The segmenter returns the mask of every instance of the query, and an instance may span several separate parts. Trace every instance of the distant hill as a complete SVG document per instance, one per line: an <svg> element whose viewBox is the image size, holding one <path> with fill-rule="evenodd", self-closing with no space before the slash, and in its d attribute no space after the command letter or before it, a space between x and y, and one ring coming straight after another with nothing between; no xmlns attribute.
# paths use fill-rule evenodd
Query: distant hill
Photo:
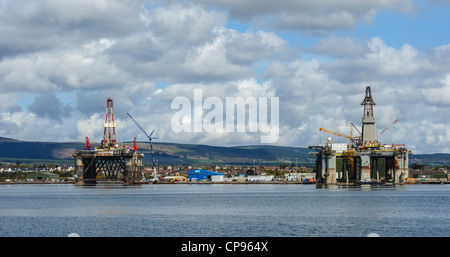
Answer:
<svg viewBox="0 0 450 257"><path fill-rule="evenodd" d="M0 137L0 160L6 160L11 161L18 160L27 161L25 160L33 161L33 160L37 161L41 160L43 161L62 160L72 158L71 154L77 149L83 149L85 144L81 143L66 143L44 142L37 142L21 141L13 139L5 138Z"/></svg>
<svg viewBox="0 0 450 257"><path fill-rule="evenodd" d="M437 165L444 166L450 166L450 154L442 153L435 153L433 154L423 154L411 155L409 159L409 164L415 163L427 166L439 166Z"/></svg>
<svg viewBox="0 0 450 257"><path fill-rule="evenodd" d="M315 160L309 157L310 150L306 148L271 146L244 146L226 147L203 145L165 143L154 143L155 156L160 163L183 164L226 164L251 165L254 163L257 165L278 165L282 163L294 163L297 161L297 165L312 165ZM145 151L146 156L150 158L149 143L142 143L138 146Z"/></svg>
<svg viewBox="0 0 450 257"><path fill-rule="evenodd" d="M207 165L219 165L223 164L244 165L273 165L278 166L284 163L291 164L297 161L297 165L305 165L312 166L315 160L309 157L310 150L306 148L271 146L243 146L229 147L202 145L154 142L153 146L155 159L157 159L160 165L194 165L198 164ZM37 142L23 141L0 137L0 160L14 162L18 161L25 162L64 162L68 163L73 161L72 153L77 150L81 150L85 148L85 143L77 142ZM138 142L139 151L144 152L144 163L151 163L150 146L148 142ZM132 142L127 142L122 144L132 147ZM99 145L91 144L92 148Z"/></svg>
<svg viewBox="0 0 450 257"><path fill-rule="evenodd" d="M240 165L263 165L278 166L281 164L291 164L297 162L298 167L302 165L311 167L314 166L315 159L309 156L310 149L298 147L290 147L266 145L240 146L229 147L191 144L184 144L155 142L153 145L155 157L161 165L221 165L225 164ZM72 163L74 160L71 154L76 150L82 150L85 146L85 142L37 142L23 141L7 138L0 137L0 161L19 162L57 162ZM442 166L450 165L450 154L423 154L410 156L409 160L410 164L415 163L429 166L444 165ZM148 142L138 142L139 151L145 154L144 163L151 164L150 146ZM122 144L132 147L132 142L127 142ZM91 144L92 148L99 145Z"/></svg>

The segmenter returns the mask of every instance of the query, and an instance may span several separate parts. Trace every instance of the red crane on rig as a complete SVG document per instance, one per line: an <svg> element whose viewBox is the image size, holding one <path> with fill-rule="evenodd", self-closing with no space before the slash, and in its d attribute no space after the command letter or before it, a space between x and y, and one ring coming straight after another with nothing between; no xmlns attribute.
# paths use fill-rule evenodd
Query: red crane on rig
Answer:
<svg viewBox="0 0 450 257"><path fill-rule="evenodd" d="M86 135L86 146L84 150L92 150L91 146L90 145L89 139Z"/></svg>
<svg viewBox="0 0 450 257"><path fill-rule="evenodd" d="M391 127L396 124L399 120L398 118L397 120L393 121L390 125L386 126L380 133L380 135L381 135Z"/></svg>

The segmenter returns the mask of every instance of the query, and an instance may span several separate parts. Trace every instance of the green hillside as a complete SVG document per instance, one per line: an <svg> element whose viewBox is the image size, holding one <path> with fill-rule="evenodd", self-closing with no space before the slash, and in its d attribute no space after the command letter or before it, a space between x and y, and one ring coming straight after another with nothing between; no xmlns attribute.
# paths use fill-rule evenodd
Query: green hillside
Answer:
<svg viewBox="0 0 450 257"><path fill-rule="evenodd" d="M199 164L218 165L223 164L246 165L250 165L254 163L258 165L279 165L283 163L291 164L297 162L298 165L313 165L315 159L309 158L309 149L292 147L266 146L244 146L228 147L188 144L164 143L153 143L154 155L160 165L186 165ZM22 141L6 138L0 138L0 160L14 162L18 161L23 162L62 162L69 163L73 161L72 153L77 150L84 149L85 145L84 143L69 142L65 143L45 142L34 142ZM145 154L144 163L151 163L150 146L148 142L138 142L139 151ZM132 146L132 142L123 143L128 146ZM94 147L97 145L93 144L90 146Z"/></svg>
<svg viewBox="0 0 450 257"><path fill-rule="evenodd" d="M309 157L309 149L304 148L269 146L246 146L226 147L202 145L163 143L154 143L155 156L160 163L175 164L231 164L246 165L250 164L273 165L278 165L282 163L295 163L296 157L298 165L312 165L315 161ZM139 145L141 150L146 153L146 157L150 158L149 143L140 143Z"/></svg>
<svg viewBox="0 0 450 257"><path fill-rule="evenodd" d="M409 161L410 164L414 163L423 165L428 166L433 166L431 167L438 166L450 166L450 154L440 153L436 153L434 154L422 154L414 155L410 156Z"/></svg>

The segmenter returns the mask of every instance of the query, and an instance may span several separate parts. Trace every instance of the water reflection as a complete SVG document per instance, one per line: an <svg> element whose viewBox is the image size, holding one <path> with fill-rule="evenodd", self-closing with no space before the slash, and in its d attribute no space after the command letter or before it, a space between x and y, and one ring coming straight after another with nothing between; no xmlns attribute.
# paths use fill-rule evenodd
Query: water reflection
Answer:
<svg viewBox="0 0 450 257"><path fill-rule="evenodd" d="M325 189L338 190L359 191L364 191L383 190L405 190L408 186L409 185L404 185L382 184L316 184L316 189Z"/></svg>
<svg viewBox="0 0 450 257"><path fill-rule="evenodd" d="M448 213L450 200L450 185L397 185L393 186L373 185L314 185L291 184L287 185L176 185L108 186L82 187L71 185L30 185L0 186L0 236L64 236L74 232L82 236L160 236L164 237L181 236L365 236L373 232L383 237L396 236L450 236Z"/></svg>

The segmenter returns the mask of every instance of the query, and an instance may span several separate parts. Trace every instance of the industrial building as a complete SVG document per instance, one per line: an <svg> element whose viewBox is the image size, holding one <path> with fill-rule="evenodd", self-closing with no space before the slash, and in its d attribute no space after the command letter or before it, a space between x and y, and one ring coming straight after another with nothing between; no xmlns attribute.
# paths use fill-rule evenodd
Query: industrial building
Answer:
<svg viewBox="0 0 450 257"><path fill-rule="evenodd" d="M377 137L374 112L372 107L376 104L373 99L370 86L366 87L365 97L361 104L364 108L362 122L362 128L360 132L353 123L350 123L350 135L346 135L326 129L320 127L320 130L349 140L349 144L343 143L333 143L330 137L325 144L308 146L316 151L311 153L311 155L316 157L316 161L315 170L317 183L331 184L342 183L403 183L408 176L408 167L409 155L413 154L406 148L404 144L383 144L378 141ZM353 137L353 128L360 134Z"/></svg>
<svg viewBox="0 0 450 257"><path fill-rule="evenodd" d="M211 171L200 169L196 169L194 170L188 171L188 180L191 181L224 181L225 175L221 173Z"/></svg>
<svg viewBox="0 0 450 257"><path fill-rule="evenodd" d="M247 177L247 181L256 182L266 182L273 181L274 179L274 175L251 175Z"/></svg>

